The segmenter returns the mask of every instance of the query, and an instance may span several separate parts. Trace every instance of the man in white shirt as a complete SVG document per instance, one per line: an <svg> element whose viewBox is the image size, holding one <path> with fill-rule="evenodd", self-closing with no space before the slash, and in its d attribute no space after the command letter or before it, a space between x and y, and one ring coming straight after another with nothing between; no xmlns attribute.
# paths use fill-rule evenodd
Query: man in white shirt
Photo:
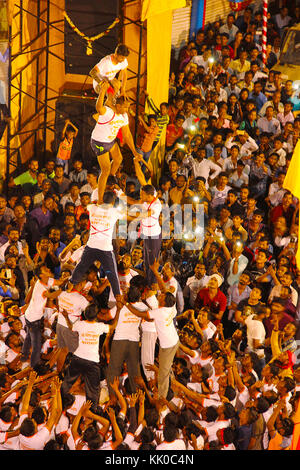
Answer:
<svg viewBox="0 0 300 470"><path fill-rule="evenodd" d="M169 390L169 382L173 361L176 353L179 347L179 337L174 324L174 308L176 301L174 295L170 292L164 292L158 295L159 308L142 312L141 312L136 309L128 302L125 303L126 307L135 315L147 321L154 321L156 328L160 345L159 350L158 388L158 396L162 398L166 398Z"/></svg>
<svg viewBox="0 0 300 470"><path fill-rule="evenodd" d="M70 364L67 369L61 388L62 399L66 396L72 386L80 376L84 379L86 399L92 401L92 406L97 407L99 402L100 390L100 372L99 339L102 334L109 333L115 326L115 324L109 325L97 321L98 309L96 305L91 304L84 310L84 320L73 323L70 320L67 312L63 311L68 327L74 332L78 332L78 346L73 355ZM116 316L118 319L118 309Z"/></svg>
<svg viewBox="0 0 300 470"><path fill-rule="evenodd" d="M68 327L64 315L61 313L64 311L68 313L69 319L73 324L80 320L81 315L88 306L89 302L81 293L85 286L86 282L86 278L83 278L81 282L74 286L71 292L63 291L58 298L58 315L56 331L57 339L57 345L60 350L59 356L57 360L58 371L63 365L66 357L69 352L72 353L78 348L78 338Z"/></svg>
<svg viewBox="0 0 300 470"><path fill-rule="evenodd" d="M53 275L49 268L44 263L36 269L37 280L28 293L26 300L29 302L25 312L26 330L26 336L23 344L21 361L25 362L27 361L30 353L30 348L32 348L30 363L31 367L33 367L39 363L42 344L42 336L44 311L48 299L54 299L58 297L61 292L60 285L66 281L64 279L56 280L51 276ZM59 288L53 292L49 291L52 286L56 286Z"/></svg>
<svg viewBox="0 0 300 470"><path fill-rule="evenodd" d="M1 246L0 249L0 262L3 263L5 262L5 252L8 247L13 244L16 245L18 249L19 255L23 255L24 253L23 254L22 242L18 239L20 239L20 233L17 227L10 227L8 230L8 241Z"/></svg>
<svg viewBox="0 0 300 470"><path fill-rule="evenodd" d="M115 175L122 161L122 155L116 139L121 128L122 130L122 136L125 144L127 144L135 157L139 156L136 150L131 132L129 128L129 122L127 114L129 103L123 95L116 98L115 105L108 106L104 105L104 97L109 85L107 81L103 83L96 104L96 108L98 115L96 124L91 135L91 147L96 155L101 169L101 173L98 182L98 191L100 192L101 188L105 187L109 174Z"/></svg>
<svg viewBox="0 0 300 470"><path fill-rule="evenodd" d="M116 299L121 294L115 256L113 250L112 240L116 222L122 218L122 214L114 207L115 197L115 193L107 190L103 195L103 187L98 200L98 204L91 204L87 206L90 218L90 230L89 237L79 262L74 270L70 281L72 285L80 283L82 278L95 261L100 261L103 268L110 283L114 295Z"/></svg>
<svg viewBox="0 0 300 470"><path fill-rule="evenodd" d="M128 291L127 296L128 303L121 308L117 324L114 333L114 337L111 346L109 363L107 371L107 381L110 393L112 392L111 384L115 377L120 377L122 372L124 362L126 362L131 393L135 393L136 389L135 377L140 376L139 346L140 336L140 327L141 319L137 316L133 314L127 306L132 304L136 311L145 311L149 309L141 300L141 292L137 287L131 286Z"/></svg>
<svg viewBox="0 0 300 470"><path fill-rule="evenodd" d="M119 44L115 50L113 54L108 55L101 59L93 68L89 73L93 80L93 86L96 93L99 93L102 85L104 81L112 82L112 86L114 84L113 80L119 72L121 72L119 78L121 82L121 87L120 91L123 96L125 94L125 90L127 78L127 73L128 63L127 58L129 55L129 50L127 46L123 44Z"/></svg>
<svg viewBox="0 0 300 470"><path fill-rule="evenodd" d="M192 171L194 178L201 177L205 178L205 185L208 190L209 187L209 179L214 180L218 176L221 171L221 167L212 161L206 158L204 158L205 154L205 148L199 148L194 152L194 156L188 156L183 160L183 164L189 167Z"/></svg>
<svg viewBox="0 0 300 470"><path fill-rule="evenodd" d="M195 267L194 271L194 275L189 277L186 282L183 292L184 297L188 303L189 307L193 308L194 306L197 295L200 289L201 288L205 287L210 277L206 275L206 269L204 263L198 263Z"/></svg>
<svg viewBox="0 0 300 470"><path fill-rule="evenodd" d="M261 361L263 367L264 363L265 352L263 347L266 335L266 332L263 321L268 314L268 310L263 307L257 311L255 315L251 315L246 318L245 322L247 329L247 352L255 352Z"/></svg>
<svg viewBox="0 0 300 470"><path fill-rule="evenodd" d="M257 122L257 125L261 133L262 132L267 132L273 135L273 136L281 133L281 127L280 123L277 119L273 117L274 112L273 107L269 105L266 109L264 117L260 117Z"/></svg>
<svg viewBox="0 0 300 470"><path fill-rule="evenodd" d="M144 263L147 281L149 286L156 283L156 279L150 267L154 263L156 259L158 259L161 247L161 227L159 221L159 219L162 208L161 202L156 195L154 186L148 184L141 188L141 192L142 214L143 218L140 223L140 236L144 241L143 249L144 251Z"/></svg>
<svg viewBox="0 0 300 470"><path fill-rule="evenodd" d="M232 257L229 265L227 277L227 282L230 287L237 283L241 275L247 266L248 262L248 258L242 254L244 249L244 245L241 241L237 241L234 245L232 253Z"/></svg>
<svg viewBox="0 0 300 470"><path fill-rule="evenodd" d="M285 178L285 173L286 172L282 171L278 173L277 181L276 181L270 184L269 189L268 196L268 200L272 207L278 206L282 201L284 194L288 191L283 187L283 183Z"/></svg>
<svg viewBox="0 0 300 470"><path fill-rule="evenodd" d="M227 20L225 24L219 29L219 34L226 33L229 35L228 43L232 42L234 39L236 34L239 30L237 26L236 27L234 23L235 21L235 17L233 13L229 13L227 17Z"/></svg>

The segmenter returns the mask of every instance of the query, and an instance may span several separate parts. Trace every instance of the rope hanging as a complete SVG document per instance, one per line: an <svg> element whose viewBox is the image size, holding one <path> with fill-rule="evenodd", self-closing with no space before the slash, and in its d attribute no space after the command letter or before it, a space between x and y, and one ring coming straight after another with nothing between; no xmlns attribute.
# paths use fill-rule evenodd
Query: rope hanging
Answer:
<svg viewBox="0 0 300 470"><path fill-rule="evenodd" d="M112 28L113 29L119 22L119 18L116 18L112 24L103 32L97 35L89 37L87 36L78 29L73 22L66 12L64 12L64 16L69 25L73 31L77 33L80 36L87 41L87 47L86 54L91 56L93 52L92 45L93 42L108 34Z"/></svg>

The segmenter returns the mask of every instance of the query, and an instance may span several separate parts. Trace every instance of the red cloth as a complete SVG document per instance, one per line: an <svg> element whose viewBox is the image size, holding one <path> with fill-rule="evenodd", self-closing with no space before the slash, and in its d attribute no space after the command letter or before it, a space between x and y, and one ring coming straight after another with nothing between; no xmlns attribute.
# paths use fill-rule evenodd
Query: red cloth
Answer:
<svg viewBox="0 0 300 470"><path fill-rule="evenodd" d="M121 146L123 143L123 139L122 128L120 128L118 132L117 137L120 141Z"/></svg>
<svg viewBox="0 0 300 470"><path fill-rule="evenodd" d="M166 133L166 145L167 147L171 147L175 142L178 138L182 137L184 131L182 127L180 128L176 128L174 124L170 124L167 126Z"/></svg>
<svg viewBox="0 0 300 470"><path fill-rule="evenodd" d="M210 297L208 288L202 288L198 293L196 300L196 305L200 307L201 308L205 306L207 306L212 313L214 314L215 313L224 312L226 308L227 303L227 299L224 293L219 289L216 295L212 300ZM216 325L220 323L220 320L217 319L212 322Z"/></svg>

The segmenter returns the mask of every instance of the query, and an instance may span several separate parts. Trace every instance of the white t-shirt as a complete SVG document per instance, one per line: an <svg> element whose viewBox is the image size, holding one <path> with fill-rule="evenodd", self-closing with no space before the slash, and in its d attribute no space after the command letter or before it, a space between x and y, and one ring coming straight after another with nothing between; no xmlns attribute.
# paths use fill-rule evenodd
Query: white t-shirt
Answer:
<svg viewBox="0 0 300 470"><path fill-rule="evenodd" d="M186 450L186 447L184 441L181 439L175 439L174 441L170 442L163 442L156 447L156 450Z"/></svg>
<svg viewBox="0 0 300 470"><path fill-rule="evenodd" d="M161 232L161 228L159 222L159 217L162 209L161 200L157 199L150 203L144 202L142 206L142 212L146 212L151 209L151 215L142 219L141 222L141 234L145 236L158 236Z"/></svg>
<svg viewBox="0 0 300 470"><path fill-rule="evenodd" d="M141 328L143 332L148 332L157 333L155 324L154 320L153 322L142 320L141 324ZM147 305L152 309L157 309L159 305L158 306L158 301L156 295L152 295L146 299Z"/></svg>
<svg viewBox="0 0 300 470"><path fill-rule="evenodd" d="M100 78L105 79L103 78L107 78L110 81L114 79L118 72L127 68L128 66L128 62L126 58L122 62L115 64L112 61L112 55L108 55L101 59L96 65L98 69ZM96 80L93 80L93 84L94 90L98 84Z"/></svg>
<svg viewBox="0 0 300 470"><path fill-rule="evenodd" d="M36 433L32 436L28 437L25 436L20 434L19 437L19 449L22 450L43 450L45 445L48 441L50 437L50 433L48 429L45 427L43 427ZM25 419L26 418L28 418L28 414L25 413L21 415L19 422L19 427Z"/></svg>
<svg viewBox="0 0 300 470"><path fill-rule="evenodd" d="M253 344L255 340L259 340L259 344L264 344L265 339L266 335L266 331L263 322L254 319L254 315L250 315L250 316L246 318L245 323L247 327L247 340L248 348L252 351L256 352L256 354L260 357L264 357L264 350L263 348L259 349L255 349Z"/></svg>
<svg viewBox="0 0 300 470"><path fill-rule="evenodd" d="M47 303L47 299L43 294L54 284L55 280L52 278L50 278L47 285L43 284L39 279L35 284L33 290L31 299L25 313L25 317L29 322L33 322L38 320L42 318L44 313L44 309Z"/></svg>
<svg viewBox="0 0 300 470"><path fill-rule="evenodd" d="M69 319L73 324L80 319L81 313L88 307L89 303L85 297L75 290L71 292L62 292L58 298L58 302L59 312L66 310L68 313ZM63 326L68 327L67 323L62 313L59 313L58 318L58 324Z"/></svg>
<svg viewBox="0 0 300 470"><path fill-rule="evenodd" d="M110 108L106 105L106 111L104 115L99 115L98 120L92 132L91 138L96 141L103 143L110 143L115 140L120 129L121 128L128 125L129 123L128 117L127 113L121 114L117 114Z"/></svg>
<svg viewBox="0 0 300 470"><path fill-rule="evenodd" d="M148 310L149 318L154 319L155 325L160 343L161 348L170 348L174 346L178 343L179 339L174 323L174 307L161 307L153 310Z"/></svg>
<svg viewBox="0 0 300 470"><path fill-rule="evenodd" d="M101 322L78 321L75 324L72 331L77 331L79 335L79 341L78 348L75 350L74 355L83 359L89 360L95 362L99 363L99 337L104 333L109 333L109 326Z"/></svg>
<svg viewBox="0 0 300 470"><path fill-rule="evenodd" d="M115 208L111 206L99 205L93 204L86 206L90 216L90 231L89 238L87 244L90 248L95 248L104 251L112 251L113 249L112 241L114 229L115 225L117 221L121 216L120 212Z"/></svg>
<svg viewBox="0 0 300 470"><path fill-rule="evenodd" d="M139 327L141 322L141 319L135 315L124 305L120 312L118 322L115 331L114 336L114 340L127 340L137 342L139 341L140 337ZM148 310L148 307L142 302L137 302L132 304L133 307L142 312Z"/></svg>
<svg viewBox="0 0 300 470"><path fill-rule="evenodd" d="M201 328L203 336L203 341L207 341L211 338L212 338L217 328L212 322L209 322L206 328Z"/></svg>

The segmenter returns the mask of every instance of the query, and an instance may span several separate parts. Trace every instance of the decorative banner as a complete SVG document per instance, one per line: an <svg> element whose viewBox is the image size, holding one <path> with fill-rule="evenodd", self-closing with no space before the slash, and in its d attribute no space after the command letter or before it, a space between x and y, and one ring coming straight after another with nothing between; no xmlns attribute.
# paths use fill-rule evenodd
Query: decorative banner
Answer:
<svg viewBox="0 0 300 470"><path fill-rule="evenodd" d="M69 24L72 30L87 41L87 48L86 53L87 55L91 55L93 53L92 48L92 43L96 40L97 40L106 35L110 32L110 30L114 28L120 21L120 19L116 18L112 24L103 32L97 35L90 37L87 36L78 29L74 24L66 12L64 12L64 16L67 21Z"/></svg>
<svg viewBox="0 0 300 470"><path fill-rule="evenodd" d="M251 2L251 0L243 0L245 1L237 0L233 0L229 2L230 4L230 8L235 12L243 10L249 6Z"/></svg>
<svg viewBox="0 0 300 470"><path fill-rule="evenodd" d="M298 176L300 173L300 140L299 138L294 149L291 161L289 166L283 183L283 187L292 193L296 198L300 200L300 181ZM300 226L298 223L298 243L296 255L296 260L297 268L300 269Z"/></svg>
<svg viewBox="0 0 300 470"><path fill-rule="evenodd" d="M205 21L206 5L207 0L197 0L199 1L194 1L192 4L191 14L190 35L190 40L194 39L196 35L198 30L203 29L205 25Z"/></svg>

